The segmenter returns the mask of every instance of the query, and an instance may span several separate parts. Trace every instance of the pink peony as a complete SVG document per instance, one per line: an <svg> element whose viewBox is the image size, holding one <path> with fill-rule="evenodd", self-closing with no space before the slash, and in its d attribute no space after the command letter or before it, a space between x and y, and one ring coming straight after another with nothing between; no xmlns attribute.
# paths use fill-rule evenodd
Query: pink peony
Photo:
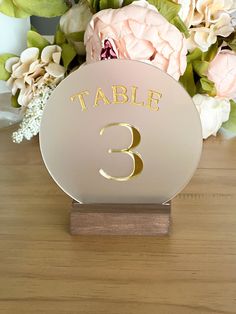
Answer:
<svg viewBox="0 0 236 314"><path fill-rule="evenodd" d="M209 65L208 74L208 78L215 83L215 85L217 92L217 96L225 98L232 99L236 98L236 53L232 51L226 50L221 50Z"/></svg>
<svg viewBox="0 0 236 314"><path fill-rule="evenodd" d="M186 56L187 52L184 35L175 27L171 24L158 12L156 8L145 1L135 1L132 4L119 9L112 9L102 10L93 16L86 30L84 42L85 42L87 55L87 63L95 62L100 60L116 58L123 59L129 59L142 61L153 65L166 72L177 80L184 72L186 68Z"/></svg>

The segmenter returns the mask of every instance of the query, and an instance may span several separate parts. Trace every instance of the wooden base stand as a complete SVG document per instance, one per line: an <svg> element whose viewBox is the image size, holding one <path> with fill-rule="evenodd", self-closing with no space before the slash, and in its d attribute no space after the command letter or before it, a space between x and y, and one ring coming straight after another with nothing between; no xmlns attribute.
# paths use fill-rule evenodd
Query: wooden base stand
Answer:
<svg viewBox="0 0 236 314"><path fill-rule="evenodd" d="M73 201L70 217L70 231L72 235L149 235L154 236L165 235L169 234L171 204L164 205L160 204L81 204Z"/></svg>

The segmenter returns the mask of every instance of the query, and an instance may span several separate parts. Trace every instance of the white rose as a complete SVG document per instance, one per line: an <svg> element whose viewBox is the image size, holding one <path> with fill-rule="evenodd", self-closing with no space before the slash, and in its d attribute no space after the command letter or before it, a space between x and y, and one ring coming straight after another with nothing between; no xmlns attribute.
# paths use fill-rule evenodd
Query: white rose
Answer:
<svg viewBox="0 0 236 314"><path fill-rule="evenodd" d="M230 110L230 101L225 98L211 97L207 95L198 94L193 97L193 101L199 113L202 126L202 130L203 138L205 139L212 135L216 136L217 131L219 130L222 125L222 123L226 122L229 118Z"/></svg>
<svg viewBox="0 0 236 314"><path fill-rule="evenodd" d="M93 15L91 11L87 1L83 0L79 2L79 3L75 5L61 17L60 22L60 27L61 29L66 35L72 33L84 32L86 30L87 26ZM83 41L74 41L72 42L76 49L78 53L78 54L83 55L85 54L85 48L83 42Z"/></svg>

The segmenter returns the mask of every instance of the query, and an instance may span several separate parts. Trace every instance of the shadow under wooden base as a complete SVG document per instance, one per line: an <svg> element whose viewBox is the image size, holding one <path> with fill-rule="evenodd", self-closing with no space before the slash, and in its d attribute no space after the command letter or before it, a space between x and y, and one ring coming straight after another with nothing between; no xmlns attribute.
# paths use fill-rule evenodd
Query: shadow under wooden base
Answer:
<svg viewBox="0 0 236 314"><path fill-rule="evenodd" d="M70 231L72 235L152 235L154 236L165 235L169 234L171 205L169 204L164 205L162 204L81 204L73 201L70 216Z"/></svg>

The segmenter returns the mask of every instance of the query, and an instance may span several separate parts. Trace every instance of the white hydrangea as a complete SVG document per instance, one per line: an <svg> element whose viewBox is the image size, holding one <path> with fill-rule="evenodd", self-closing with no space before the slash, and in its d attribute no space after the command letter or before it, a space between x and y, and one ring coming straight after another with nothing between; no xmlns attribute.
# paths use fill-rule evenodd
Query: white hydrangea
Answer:
<svg viewBox="0 0 236 314"><path fill-rule="evenodd" d="M181 5L179 15L185 23L188 28L189 28L190 36L187 41L189 51L191 51L197 47L203 51L207 51L211 45L215 43L217 39L217 36L228 37L234 30L231 14L235 11L236 7L235 0L173 0Z"/></svg>
<svg viewBox="0 0 236 314"><path fill-rule="evenodd" d="M49 45L43 49L41 55L38 48L34 47L28 48L21 53L20 57L13 57L8 59L5 64L6 69L11 75L7 82L7 86L11 89L13 95L16 95L18 91L19 93L17 100L20 106L26 107L33 97L38 87L45 83L49 82L49 84L57 84L64 79L65 74L66 70L60 63L62 51L62 47L55 45Z"/></svg>
<svg viewBox="0 0 236 314"><path fill-rule="evenodd" d="M35 136L39 133L41 121L42 116L44 108L49 98L56 86L54 85L42 85L41 88L40 86L32 99L28 105L25 112L24 117L22 121L18 130L12 134L12 136L13 142L17 143L21 143L22 142L24 138L28 140L29 140L34 136Z"/></svg>

